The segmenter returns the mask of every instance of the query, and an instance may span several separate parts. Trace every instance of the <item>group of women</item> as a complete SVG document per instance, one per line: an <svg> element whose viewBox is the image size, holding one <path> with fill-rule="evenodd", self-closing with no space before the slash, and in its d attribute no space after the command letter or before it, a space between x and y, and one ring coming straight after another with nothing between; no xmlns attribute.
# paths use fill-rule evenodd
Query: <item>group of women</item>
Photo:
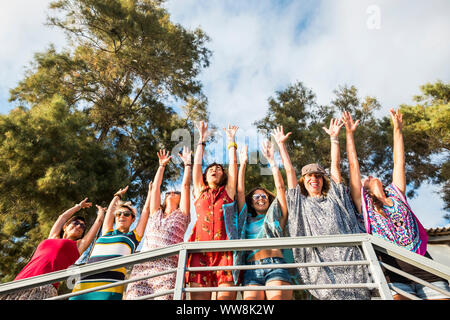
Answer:
<svg viewBox="0 0 450 320"><path fill-rule="evenodd" d="M197 218L188 241L202 241L351 234L367 232L418 254L430 257L426 251L427 241L426 232L411 210L406 200L405 160L402 131L402 114L391 109L390 113L393 125L393 182L385 188L378 179L370 176L362 181L353 136L359 121L354 122L350 114L346 111L340 119L332 119L328 128L323 128L330 137L331 159L329 174L317 163L305 165L298 179L285 145L291 133L285 134L281 126L272 131L272 135L279 149L287 180L287 189L274 158L274 145L267 141L262 145L262 153L269 163L276 188L276 195L261 186L256 186L247 193L245 189L245 176L249 149L244 145L239 154L239 171L237 163L236 126L229 126L225 130L228 141L229 164L227 170L220 164L212 163L203 172L202 160L209 132L207 123L200 122L197 128L200 136L192 163L192 152L186 147L179 156L184 164L184 170L181 191L167 191L161 204L161 189L165 167L171 160L169 153L162 149L158 154L159 166L153 182L149 184L147 198L135 230L129 231L138 214L131 204L121 200L128 188L118 190L107 209L98 206L97 219L87 234L84 218L71 216L78 210L93 205L85 200L59 217L52 229L49 238L40 244L31 260L16 279L20 279L67 268L73 264L94 238L102 224L102 233L95 245L87 263L133 254L145 233L142 251L166 246L182 242L190 220L190 188L192 179L195 212ZM366 266L353 264L343 266L251 269L243 271L230 270L186 272L185 283L191 287L230 287L242 284L246 286L280 286L298 283L309 284L345 284L370 282ZM305 247L290 249L266 249L249 251L190 253L187 259L187 267L282 264L287 262L310 263L363 260L363 253L358 246L340 247ZM145 296L172 300L172 294L157 295L174 287L175 274L166 275L130 283L124 291L123 285L75 296L70 299L134 299ZM371 291L363 288L310 289L311 294L318 299L371 299ZM74 292L124 280L127 272L122 268L82 278L75 286ZM138 278L177 267L178 259L174 256L135 265L129 278ZM426 299L445 299L438 292L412 284L408 279L386 272L388 280L408 292L412 292ZM380 255L380 259L401 269L417 275L448 291L448 282L430 273L424 272L386 255ZM22 291L8 295L8 299L38 299L57 295L56 284ZM349 187L344 186L340 170L340 154L338 134L345 124L346 144L350 173ZM243 292L243 299L292 299L292 290L249 290ZM211 299L211 292L195 291L190 294L191 299ZM217 291L217 299L236 299L235 291ZM404 298L393 291L395 299Z"/></svg>

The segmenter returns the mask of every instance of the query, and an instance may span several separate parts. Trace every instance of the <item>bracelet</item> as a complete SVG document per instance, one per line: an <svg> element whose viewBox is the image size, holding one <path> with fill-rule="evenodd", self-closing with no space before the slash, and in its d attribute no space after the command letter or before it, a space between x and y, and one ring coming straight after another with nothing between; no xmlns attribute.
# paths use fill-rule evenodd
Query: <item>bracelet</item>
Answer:
<svg viewBox="0 0 450 320"><path fill-rule="evenodd" d="M196 145L204 145L202 146L206 147L206 143L204 142L200 142Z"/></svg>
<svg viewBox="0 0 450 320"><path fill-rule="evenodd" d="M229 149L233 147L237 149L237 144L235 142L231 142L227 145L227 149Z"/></svg>
<svg viewBox="0 0 450 320"><path fill-rule="evenodd" d="M186 167L187 166L192 166L192 164L191 163L183 165Z"/></svg>
<svg viewBox="0 0 450 320"><path fill-rule="evenodd" d="M339 144L339 141L337 137L330 137L330 139L331 143L335 143Z"/></svg>
<svg viewBox="0 0 450 320"><path fill-rule="evenodd" d="M117 193L115 193L114 196L115 198L116 196L119 197L121 200L121 195Z"/></svg>

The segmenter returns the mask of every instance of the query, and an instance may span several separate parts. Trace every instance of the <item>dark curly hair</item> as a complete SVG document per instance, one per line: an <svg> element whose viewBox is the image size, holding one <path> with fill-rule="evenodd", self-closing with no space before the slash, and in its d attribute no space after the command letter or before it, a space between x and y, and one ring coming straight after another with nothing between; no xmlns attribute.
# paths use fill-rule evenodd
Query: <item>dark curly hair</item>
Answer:
<svg viewBox="0 0 450 320"><path fill-rule="evenodd" d="M207 179L206 180L207 173L210 168L215 167L217 166L221 168L223 172L223 174L220 181L219 182L219 187L226 185L227 185L228 180L228 176L226 171L222 165L214 162L215 163L210 164L205 170L203 174L203 181L206 186L208 186Z"/></svg>
<svg viewBox="0 0 450 320"><path fill-rule="evenodd" d="M275 198L275 195L265 188L263 187L255 187L246 195L245 199L247 206L248 214L249 212L252 217L255 217L257 214L253 207L252 202L252 197L254 193L258 190L264 191L268 196L269 200L269 207Z"/></svg>
<svg viewBox="0 0 450 320"><path fill-rule="evenodd" d="M326 197L328 191L330 186L330 181L328 177L324 175L322 175L323 179L323 184L322 188L321 193L322 196ZM304 176L303 176L299 178L298 183L300 187L301 193L305 196L309 196L309 194L304 184Z"/></svg>

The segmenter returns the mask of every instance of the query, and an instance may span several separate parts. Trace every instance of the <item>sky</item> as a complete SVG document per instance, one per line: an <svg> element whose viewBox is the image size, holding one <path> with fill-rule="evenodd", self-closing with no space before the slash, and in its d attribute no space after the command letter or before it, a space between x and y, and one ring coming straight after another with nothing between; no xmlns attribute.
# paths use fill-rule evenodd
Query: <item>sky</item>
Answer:
<svg viewBox="0 0 450 320"><path fill-rule="evenodd" d="M450 76L450 43L446 39L450 39L450 2L446 0L415 1L317 0L245 0L169 0L165 5L171 15L171 19L189 29L201 28L210 38L207 47L213 52L210 64L199 76L209 103L210 122L221 128L229 124L237 124L241 133L250 134L254 131L253 123L266 115L268 98L296 81L301 81L316 94L318 104L329 104L333 97L333 91L342 85L354 85L358 90L360 97L375 96L383 107L376 116L386 116L390 108L396 108L401 104L413 104L412 97L420 93L419 87L426 83L441 80L448 83ZM58 50L65 46L65 36L58 30L44 25L48 11L49 0L0 1L0 114L6 114L15 106L8 102L9 89L14 88L23 77L26 66L32 61L34 53L44 51L52 42ZM435 187L425 185L418 190L419 196L409 201L412 208L423 225L428 228L445 226L443 206Z"/></svg>

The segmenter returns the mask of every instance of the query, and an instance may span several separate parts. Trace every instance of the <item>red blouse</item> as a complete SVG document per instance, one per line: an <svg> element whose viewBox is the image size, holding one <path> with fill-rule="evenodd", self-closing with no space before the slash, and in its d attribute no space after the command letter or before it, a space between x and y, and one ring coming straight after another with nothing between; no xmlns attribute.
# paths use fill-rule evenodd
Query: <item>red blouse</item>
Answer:
<svg viewBox="0 0 450 320"><path fill-rule="evenodd" d="M77 246L77 242L69 239L46 239L39 244L31 260L16 277L15 280L27 278L66 269L74 263L76 262L80 255ZM57 288L57 283L53 285Z"/></svg>
<svg viewBox="0 0 450 320"><path fill-rule="evenodd" d="M228 196L224 185L218 189L214 190L208 187L201 194L195 202L195 208L197 216L197 220L193 228L191 235L187 241L199 241L222 240L227 240L222 205L230 203L234 201Z"/></svg>

